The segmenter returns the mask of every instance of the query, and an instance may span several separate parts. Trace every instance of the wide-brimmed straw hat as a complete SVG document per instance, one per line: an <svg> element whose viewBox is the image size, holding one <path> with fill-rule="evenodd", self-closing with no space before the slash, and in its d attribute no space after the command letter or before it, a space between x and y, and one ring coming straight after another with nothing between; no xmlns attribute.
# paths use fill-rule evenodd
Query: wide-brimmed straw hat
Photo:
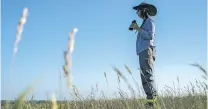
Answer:
<svg viewBox="0 0 208 109"><path fill-rule="evenodd" d="M141 10L146 8L148 10L148 14L151 16L155 16L157 13L157 9L154 5L146 3L142 2L144 3L142 3L137 6L133 7L134 10Z"/></svg>

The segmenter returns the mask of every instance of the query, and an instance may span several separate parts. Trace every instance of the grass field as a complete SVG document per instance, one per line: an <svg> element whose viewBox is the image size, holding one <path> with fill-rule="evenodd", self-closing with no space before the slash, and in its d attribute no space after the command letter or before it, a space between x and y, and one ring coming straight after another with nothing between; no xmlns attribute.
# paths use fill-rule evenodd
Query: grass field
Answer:
<svg viewBox="0 0 208 109"><path fill-rule="evenodd" d="M58 109L145 109L144 105L145 101L142 99L134 98L130 98L126 96L121 94L120 97L114 99L102 98L104 99L94 100L93 98L83 99L75 101L56 101ZM194 93L194 91L193 90L189 90L189 94L185 96L182 95L180 96L173 97L174 92L171 92L167 91L167 95L161 96L158 99L159 104L161 109L207 109L206 107L207 103L207 99L206 92L200 93ZM54 106L52 101L38 101L28 100L26 101L22 101L22 106L21 104L20 109L57 109L57 108L53 108ZM1 104L1 109L13 109L19 107L15 104L19 101L9 101L11 102L6 101L2 101Z"/></svg>
<svg viewBox="0 0 208 109"><path fill-rule="evenodd" d="M95 100L76 101L78 102L70 101L72 102L64 101L58 101L57 104L58 109L146 109L144 106L144 102L142 102L142 100L137 99L119 98L121 99L107 100L108 99L99 100L93 101ZM163 97L159 99L159 101L161 109L207 109L206 106L206 96L204 95L188 95L190 96L182 97L171 97L173 96L167 97ZM51 109L52 107L52 103L49 101L28 101L23 103L23 109ZM2 109L12 109L13 104L10 104L6 106L6 103L2 103Z"/></svg>
<svg viewBox="0 0 208 109"><path fill-rule="evenodd" d="M29 100L24 99L27 95L29 92L30 88L24 92L23 93L17 100L13 101L1 101L1 109L147 109L144 107L145 101L145 99L141 97L145 95L141 93L140 94L139 90L131 89L131 85L127 83L129 85L129 89L132 93L130 95L125 92L121 89L117 89L119 90L114 94L116 95L113 99L111 98L107 98L103 91L96 90L92 90L89 95L91 96L85 98L80 95L76 90L76 86L73 86L74 92L71 96L74 100L69 100L57 101L54 95L51 100L45 101L40 101L32 100L33 98ZM208 88L207 83L196 80L196 82L195 83L191 83L185 87L181 88L174 86L174 88L167 86L163 89L165 90L159 94L158 100L159 108L162 109L207 109L207 92ZM206 76L207 72L201 67L198 65L194 65L201 69L204 73L205 74L201 76L206 80L207 80ZM96 94L98 93L102 93L103 98L97 99L96 98ZM123 75L121 73L119 78L118 76L118 80L120 81L120 78L127 82L126 78L121 76Z"/></svg>

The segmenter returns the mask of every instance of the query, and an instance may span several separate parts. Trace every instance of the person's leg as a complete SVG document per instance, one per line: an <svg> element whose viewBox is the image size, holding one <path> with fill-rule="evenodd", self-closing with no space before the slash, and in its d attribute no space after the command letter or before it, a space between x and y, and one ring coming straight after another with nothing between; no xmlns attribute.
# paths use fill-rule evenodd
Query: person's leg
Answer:
<svg viewBox="0 0 208 109"><path fill-rule="evenodd" d="M146 50L141 53L140 52L139 59L140 65L141 77L143 88L147 96L146 98L150 100L155 99L153 98L157 95L155 83L153 73L154 67L153 69L154 65L154 62L152 53L152 49L148 49Z"/></svg>

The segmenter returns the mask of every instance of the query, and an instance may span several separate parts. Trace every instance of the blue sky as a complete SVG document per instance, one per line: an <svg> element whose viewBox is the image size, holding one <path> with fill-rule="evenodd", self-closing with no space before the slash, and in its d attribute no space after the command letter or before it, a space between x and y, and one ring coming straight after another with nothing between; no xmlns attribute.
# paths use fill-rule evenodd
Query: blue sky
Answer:
<svg viewBox="0 0 208 109"><path fill-rule="evenodd" d="M100 1L94 0L61 0L46 1L40 0L31 1L25 0L2 0L2 49L2 56L1 95L2 99L13 99L19 95L27 86L37 79L42 78L41 84L38 84L33 92L35 99L46 99L46 93L53 93L59 90L59 86L60 82L59 77L60 72L64 63L63 52L67 47L68 33L75 27L79 29L75 39L75 46L72 58L72 67L73 83L78 87L79 91L82 95L89 95L92 87L98 83L99 89L109 93L110 94L117 91L116 73L113 71L112 66L118 67L131 82L131 78L125 70L124 64L127 64L132 70L134 76L140 84L140 76L137 70L139 63L136 53L136 34L128 30L131 21L135 19L140 25L142 21L137 16L132 7L142 2L139 0L104 0ZM189 65L196 62L206 68L206 0L145 0L155 5L158 9L158 14L154 18L156 26L156 43L157 49L155 71L156 80L159 90L163 89L164 85L172 85L173 81L176 81L176 77L179 76L181 85L185 85L196 78L201 80L201 72L196 68ZM22 38L19 44L19 50L16 55L13 70L11 77L12 95L9 95L8 81L12 55L17 25L24 7L28 8L29 14L23 31ZM68 91L72 91L66 89L65 78L62 81L62 92L65 97L69 97ZM109 85L110 89L108 91L103 72L107 73ZM122 82L121 88L127 89L125 84Z"/></svg>

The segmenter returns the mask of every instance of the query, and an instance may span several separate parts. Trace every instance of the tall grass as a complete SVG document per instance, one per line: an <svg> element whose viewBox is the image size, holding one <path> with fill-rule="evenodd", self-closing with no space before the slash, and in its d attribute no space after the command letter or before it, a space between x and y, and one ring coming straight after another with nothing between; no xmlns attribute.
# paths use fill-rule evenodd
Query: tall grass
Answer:
<svg viewBox="0 0 208 109"><path fill-rule="evenodd" d="M33 100L28 100L27 102L22 100L12 101L9 102L7 106L6 105L5 101L1 101L2 107L2 109L20 108L19 106L24 109L31 109L48 108L53 107L53 109L146 109L144 105L145 103L145 99L140 97L135 96L133 93L137 93L136 92L137 89L133 89L130 84L129 84L127 79L118 69L114 67L113 69L116 73L120 74L119 75L129 88L130 91L133 92L131 95L121 89L117 89L119 91L114 93L114 98L107 98L105 92L101 91L99 92L99 89L97 84L94 89L94 87L93 86L89 97L84 98L80 94L76 86L72 84L74 93L70 93L74 100L68 101L69 100L60 101L56 101L53 95L53 98L50 103L50 101L41 101L37 103L37 101ZM160 109L206 109L207 105L207 91L208 89L207 84L202 82L198 80L197 79L195 83L193 83L187 84L187 86L183 88L180 87L176 88L175 83L173 83L174 87L169 86L165 86L158 98L158 102L160 106ZM102 94L102 97L98 99L96 97L96 93L100 93ZM26 98L25 92L23 96L21 94L21 99ZM180 82L179 78L177 78L178 84L180 84ZM202 66L198 67L199 68ZM139 95L142 96L144 95Z"/></svg>
<svg viewBox="0 0 208 109"><path fill-rule="evenodd" d="M15 38L14 44L13 53L11 61L10 69L8 81L9 89L9 94L12 95L12 91L11 82L10 84L11 80L11 76L13 72L14 62L16 54L18 51L18 45L21 39L22 34L23 30L23 28L27 20L28 12L28 8L24 8L21 16L17 26L16 35L16 40Z"/></svg>

